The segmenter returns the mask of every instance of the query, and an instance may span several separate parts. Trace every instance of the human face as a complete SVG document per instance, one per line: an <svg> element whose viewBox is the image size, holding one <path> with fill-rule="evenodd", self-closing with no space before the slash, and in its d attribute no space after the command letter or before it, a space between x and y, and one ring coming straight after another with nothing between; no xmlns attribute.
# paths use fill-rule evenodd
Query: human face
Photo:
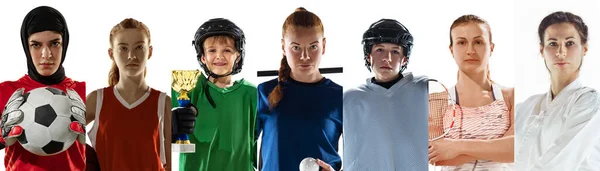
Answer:
<svg viewBox="0 0 600 171"><path fill-rule="evenodd" d="M62 40L62 36L58 33L53 31L41 31L33 34L29 36L28 41L29 51L36 69L39 74L43 76L49 76L55 73L59 69L62 58L63 44Z"/></svg>
<svg viewBox="0 0 600 171"><path fill-rule="evenodd" d="M581 65L583 56L585 56L587 49L587 44L581 43L581 38L576 28L571 23L557 23L549 26L544 33L544 41L540 46L540 50L546 66L552 76L560 76L558 77L567 76L571 76L578 73Z"/></svg>
<svg viewBox="0 0 600 171"><path fill-rule="evenodd" d="M494 49L494 45L491 41L489 30L485 24L470 22L465 24L457 26L451 30L452 43L449 48L458 67L462 72L469 73L477 73L484 72L488 65L490 57Z"/></svg>
<svg viewBox="0 0 600 171"><path fill-rule="evenodd" d="M286 56L288 64L290 67L292 74L302 76L312 75L319 72L319 66L322 56L325 52L326 39L324 37L317 29L313 28L298 27L290 29L284 36L282 40L282 48L285 56Z"/></svg>
<svg viewBox="0 0 600 171"><path fill-rule="evenodd" d="M234 40L228 37L222 36L214 36L206 39L203 44L204 48L204 52L201 61L206 64L209 70L215 74L220 75L225 75L232 72L234 64L240 61L238 58L240 54L237 51L234 45Z"/></svg>
<svg viewBox="0 0 600 171"><path fill-rule="evenodd" d="M152 46L149 45L149 39L147 35L142 30L138 29L124 29L116 34L113 40L112 44L112 48L109 49L109 54L111 58L116 64L121 74L127 76L139 76L144 72L147 60L152 56Z"/></svg>
<svg viewBox="0 0 600 171"><path fill-rule="evenodd" d="M372 70L375 75L375 80L384 82L392 80L397 77L400 73L400 67L407 61L404 55L403 50L399 45L391 43L379 43L381 44L376 44L372 46L372 50L367 59L372 65Z"/></svg>

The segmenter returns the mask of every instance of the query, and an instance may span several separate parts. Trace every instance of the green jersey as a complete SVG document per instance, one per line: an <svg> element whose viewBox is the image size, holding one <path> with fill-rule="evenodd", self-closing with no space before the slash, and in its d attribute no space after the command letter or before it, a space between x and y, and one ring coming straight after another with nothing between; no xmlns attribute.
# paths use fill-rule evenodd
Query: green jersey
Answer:
<svg viewBox="0 0 600 171"><path fill-rule="evenodd" d="M181 153L179 165L181 171L253 171L256 166L256 138L255 132L257 108L257 90L256 86L242 79L235 82L232 87L221 88L206 79L205 75L200 75L196 87L187 95L191 98L191 103L197 107L198 113L194 130L194 133L189 135L190 142L195 144L195 153ZM204 88L208 88L210 94L216 105L216 109L211 105L205 95ZM178 105L177 101L178 93L172 90L172 103L174 107Z"/></svg>

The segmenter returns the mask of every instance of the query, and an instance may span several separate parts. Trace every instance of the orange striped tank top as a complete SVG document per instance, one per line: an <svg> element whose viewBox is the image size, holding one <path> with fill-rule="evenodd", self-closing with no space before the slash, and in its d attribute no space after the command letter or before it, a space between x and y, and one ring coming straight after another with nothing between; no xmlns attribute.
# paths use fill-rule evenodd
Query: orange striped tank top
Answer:
<svg viewBox="0 0 600 171"><path fill-rule="evenodd" d="M128 104L120 95L115 87L112 86L107 88L97 90L96 115L95 121L91 131L89 133L89 137L96 152L98 160L101 170L120 170L159 171L164 170L163 165L166 163L165 158L163 128L164 105L166 94L150 88L142 97L132 104Z"/></svg>

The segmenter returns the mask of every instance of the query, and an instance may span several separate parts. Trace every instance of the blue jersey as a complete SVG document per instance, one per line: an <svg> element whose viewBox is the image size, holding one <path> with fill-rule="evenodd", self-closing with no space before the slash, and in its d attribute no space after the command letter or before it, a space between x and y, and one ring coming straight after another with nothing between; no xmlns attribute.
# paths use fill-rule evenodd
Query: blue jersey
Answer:
<svg viewBox="0 0 600 171"><path fill-rule="evenodd" d="M283 88L283 97L277 106L271 109L268 100L268 96L278 84L278 80L274 79L263 83L258 86L258 107L257 135L261 132L263 133L261 150L262 166L262 171L290 171L299 170L299 165L302 160L307 157L311 157L320 159L330 164L335 169L339 171L342 165L340 156L338 154L338 142L342 133L342 101L343 91L342 87L330 80L325 78L317 83L302 83L291 79L282 84Z"/></svg>

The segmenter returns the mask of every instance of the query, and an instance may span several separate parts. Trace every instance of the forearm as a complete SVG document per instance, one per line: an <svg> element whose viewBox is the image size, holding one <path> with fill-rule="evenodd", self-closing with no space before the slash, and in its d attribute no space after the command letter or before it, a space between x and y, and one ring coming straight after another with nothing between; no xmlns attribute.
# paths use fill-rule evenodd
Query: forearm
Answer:
<svg viewBox="0 0 600 171"><path fill-rule="evenodd" d="M171 148L170 135L169 137L169 141L165 141L164 143L165 143L166 162L165 166L166 165L165 169L166 171L170 171L171 169Z"/></svg>
<svg viewBox="0 0 600 171"><path fill-rule="evenodd" d="M437 166L456 166L465 164L469 162L477 160L477 158L470 156L462 154L452 159L440 161L435 164Z"/></svg>
<svg viewBox="0 0 600 171"><path fill-rule="evenodd" d="M458 140L458 147L460 150L460 154L464 154L479 159L492 160L492 161L509 163L514 161L514 135L510 135L502 138L487 140L465 139Z"/></svg>

